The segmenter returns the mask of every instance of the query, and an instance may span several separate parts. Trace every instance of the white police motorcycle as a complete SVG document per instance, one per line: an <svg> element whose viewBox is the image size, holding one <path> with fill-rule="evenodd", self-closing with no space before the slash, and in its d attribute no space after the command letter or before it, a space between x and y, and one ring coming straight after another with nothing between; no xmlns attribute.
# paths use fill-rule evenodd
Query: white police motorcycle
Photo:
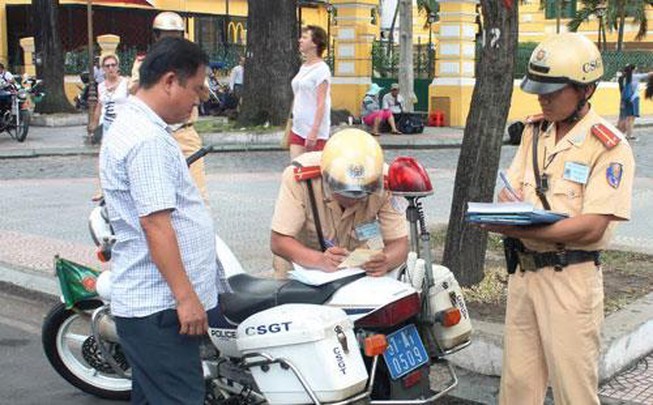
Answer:
<svg viewBox="0 0 653 405"><path fill-rule="evenodd" d="M408 199L407 217L410 224L412 251L406 264L385 277L367 277L363 272L318 285L309 285L293 280L280 281L255 277L247 274L226 244L216 235L216 248L233 292L220 295L220 306L209 313L209 332L202 349L202 362L207 389L206 404L426 404L434 402L456 386L457 379L452 367L445 360L446 356L470 344L471 326L468 313L458 284L450 271L442 266L431 265L428 234L419 199L432 193L430 179L421 165L411 158L397 158L391 166L388 177L389 190ZM57 372L70 383L85 392L109 399L128 399L131 388L129 365L122 351L110 311L110 272L104 272L97 278L97 296L81 300L68 309L62 304L55 306L46 317L43 327L43 346L48 359ZM101 203L90 215L90 229L100 257L108 261L114 238ZM444 387L432 388L430 372L434 363L442 363L450 379Z"/></svg>

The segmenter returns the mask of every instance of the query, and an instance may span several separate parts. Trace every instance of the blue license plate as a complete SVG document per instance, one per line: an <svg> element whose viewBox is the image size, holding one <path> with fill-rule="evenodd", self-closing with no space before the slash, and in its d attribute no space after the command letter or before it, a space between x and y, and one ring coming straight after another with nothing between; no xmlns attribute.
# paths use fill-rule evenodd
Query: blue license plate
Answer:
<svg viewBox="0 0 653 405"><path fill-rule="evenodd" d="M388 347L383 354L384 359L393 380L395 380L414 370L423 365L428 363L429 358L421 339L415 326L411 324L387 336Z"/></svg>

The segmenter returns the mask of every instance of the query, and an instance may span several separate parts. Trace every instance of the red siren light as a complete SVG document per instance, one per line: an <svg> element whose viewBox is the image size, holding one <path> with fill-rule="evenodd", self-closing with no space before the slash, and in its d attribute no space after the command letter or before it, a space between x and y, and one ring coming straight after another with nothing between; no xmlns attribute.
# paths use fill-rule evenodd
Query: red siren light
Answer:
<svg viewBox="0 0 653 405"><path fill-rule="evenodd" d="M408 197L418 197L430 195L434 192L430 179L424 167L413 157L397 157L391 164L388 173L388 188L393 194Z"/></svg>

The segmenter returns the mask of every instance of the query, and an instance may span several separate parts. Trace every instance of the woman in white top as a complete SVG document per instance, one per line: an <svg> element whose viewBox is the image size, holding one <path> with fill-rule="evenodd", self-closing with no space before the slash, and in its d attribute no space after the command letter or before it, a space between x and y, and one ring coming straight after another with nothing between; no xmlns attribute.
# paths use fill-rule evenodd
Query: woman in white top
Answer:
<svg viewBox="0 0 653 405"><path fill-rule="evenodd" d="M126 102L129 95L128 88L128 80L120 75L119 66L119 60L117 56L113 54L106 54L101 59L101 66L105 74L105 79L98 87L98 99L93 116L93 120L89 126L89 132L93 132L101 122L103 133L105 134L121 109L122 105Z"/></svg>
<svg viewBox="0 0 653 405"><path fill-rule="evenodd" d="M299 50L304 57L305 61L291 83L294 95L292 115L293 115L293 123L289 140L291 160L307 151L317 151L322 150L329 136L331 103L330 92L331 73L328 66L322 58L327 42L327 34L321 27L310 25L302 29L302 34L299 40Z"/></svg>

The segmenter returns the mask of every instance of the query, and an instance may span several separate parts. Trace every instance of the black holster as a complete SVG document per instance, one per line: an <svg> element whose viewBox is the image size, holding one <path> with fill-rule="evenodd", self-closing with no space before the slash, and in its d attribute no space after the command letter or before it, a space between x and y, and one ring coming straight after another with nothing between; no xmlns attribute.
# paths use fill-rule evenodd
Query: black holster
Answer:
<svg viewBox="0 0 653 405"><path fill-rule="evenodd" d="M525 248L521 241L519 239L510 237L503 237L504 252L508 274L514 274L516 270L519 263L519 252L523 252Z"/></svg>

